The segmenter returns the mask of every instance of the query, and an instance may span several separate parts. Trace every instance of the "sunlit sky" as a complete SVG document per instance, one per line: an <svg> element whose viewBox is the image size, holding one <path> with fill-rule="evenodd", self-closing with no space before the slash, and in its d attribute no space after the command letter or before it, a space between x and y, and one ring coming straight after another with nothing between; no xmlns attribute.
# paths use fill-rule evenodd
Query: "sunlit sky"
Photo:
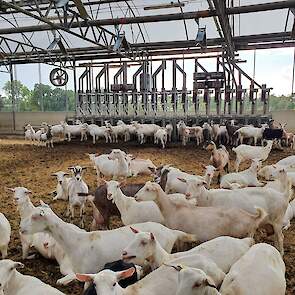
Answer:
<svg viewBox="0 0 295 295"><path fill-rule="evenodd" d="M268 87L273 87L273 93L277 95L289 95L292 91L292 70L293 64L294 48L257 50L256 55L256 70L255 79L261 84L267 84ZM279 10L235 15L235 36L281 32L285 30L287 9ZM145 32L147 40L155 42L177 40L185 40L185 34L183 21L171 22L151 23L143 24L143 31ZM39 83L38 64L32 64L30 65L20 65L16 66L16 78L32 90L35 83ZM159 0L133 0L134 10L136 15L143 15L159 13L179 13L179 8L175 9L151 11L144 11L143 7L148 4L159 4ZM242 51L238 53L240 58L248 61L239 65L251 76L253 76L253 69L254 51ZM46 49L50 43L51 35L43 32L39 32L32 34L28 33L33 43ZM183 11L195 11L208 9L208 4L206 0L187 0ZM207 38L215 38L219 36L212 18L200 19L200 26L206 26L207 32ZM193 86L192 83L194 65L192 60L185 60L184 65L187 75L187 88L191 90ZM63 32L63 36L69 43L70 47L82 47L83 40L74 37ZM187 26L189 39L194 39L197 31L197 23L193 20L187 20ZM49 79L49 73L52 67L45 65L41 65L41 83L50 84ZM249 5L266 2L273 2L279 0L235 0L234 5ZM216 61L212 59L200 59L201 62L208 71L216 71ZM125 4L122 0L119 4L114 2L112 6L114 17L121 16ZM38 22L26 17L18 15L18 23L22 25L38 25ZM106 18L110 18L109 6L103 6L104 9L99 10L96 18L101 19ZM166 89L171 88L172 76L171 65L168 64L166 78ZM0 93L5 82L9 80L9 75L0 72ZM69 71L69 78L68 89L73 89L73 72ZM289 17L286 30L290 31L293 25L293 18ZM130 83L132 79L132 75L136 68L129 69L128 82ZM125 27L127 40L132 40L130 33L130 28ZM242 83L244 88L249 88L249 81L243 79ZM0 20L0 27L8 26L6 21ZM21 38L15 34L9 36L12 38ZM153 70L157 67L158 63L153 63ZM181 87L181 79L178 79L178 87ZM161 0L161 3L170 2L167 0ZM136 26L132 26L132 30L136 30ZM182 67L182 60L178 62ZM94 74L99 70L95 69ZM109 26L108 29L114 29Z"/></svg>
<svg viewBox="0 0 295 295"><path fill-rule="evenodd" d="M256 50L256 70L255 79L260 83L266 83L268 87L273 87L272 93L279 95L283 94L287 95L291 94L292 85L292 76L293 62L294 48L287 48L283 49ZM39 83L38 64L33 64L29 65L16 65L16 78L29 88L32 89L36 83ZM241 51L239 54L241 59L247 60L247 62L239 65L251 76L253 76L253 71L254 51ZM188 83L187 88L192 90L193 61L187 59L184 64L185 69L188 75ZM49 79L49 73L52 67L42 64L41 67L41 82L45 84L50 84ZM215 61L208 59L201 59L200 62L209 70L215 71ZM170 66L167 67L166 82L166 89L171 88L172 78L172 72ZM0 89L9 79L9 74L4 73L0 73ZM73 82L73 75L72 71L68 71L69 77L68 89L74 89ZM248 88L250 83L246 80L244 80L243 87ZM180 59L179 63L182 67L182 62ZM179 87L181 87L181 81L179 81ZM157 66L156 62L153 66ZM129 70L133 73L133 69ZM130 74L128 78L132 78Z"/></svg>

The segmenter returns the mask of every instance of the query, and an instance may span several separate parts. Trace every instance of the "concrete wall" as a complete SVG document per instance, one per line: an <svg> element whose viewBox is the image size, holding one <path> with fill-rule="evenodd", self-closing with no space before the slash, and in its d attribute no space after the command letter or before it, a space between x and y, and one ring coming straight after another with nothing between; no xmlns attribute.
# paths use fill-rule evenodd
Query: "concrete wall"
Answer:
<svg viewBox="0 0 295 295"><path fill-rule="evenodd" d="M285 110L281 111L276 111L272 112L272 116L275 121L282 123L287 123L287 124L286 128L288 132L295 132L295 110Z"/></svg>
<svg viewBox="0 0 295 295"><path fill-rule="evenodd" d="M16 121L15 119L16 125L16 133L23 133L23 126L28 123L30 123L37 126L41 124L44 120L50 124L55 124L61 121L61 120L65 120L66 117L70 117L74 116L74 112L19 112L15 113ZM290 132L295 132L295 110L287 110L285 111L278 111L272 112L273 119L279 122L283 122L287 123L287 130ZM0 133L13 133L13 118L12 113L0 112Z"/></svg>
<svg viewBox="0 0 295 295"><path fill-rule="evenodd" d="M67 117L71 117L76 114L73 112L18 112L15 113L16 133L20 133L23 132L23 128L25 124L29 123L33 126L38 126L44 121L50 124L56 124L63 120ZM0 133L13 133L13 118L12 113L4 112L0 112Z"/></svg>

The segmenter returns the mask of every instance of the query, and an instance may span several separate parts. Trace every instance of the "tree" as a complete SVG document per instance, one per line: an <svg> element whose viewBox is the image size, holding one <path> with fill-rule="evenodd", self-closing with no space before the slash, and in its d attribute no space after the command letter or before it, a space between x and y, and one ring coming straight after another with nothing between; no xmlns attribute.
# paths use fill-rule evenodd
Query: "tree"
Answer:
<svg viewBox="0 0 295 295"><path fill-rule="evenodd" d="M29 110L29 100L31 95L31 91L19 81L15 80L13 82L15 97L15 101L16 111L25 111ZM7 81L4 86L3 89L7 100L10 101L10 105L12 105L12 92L11 81Z"/></svg>
<svg viewBox="0 0 295 295"><path fill-rule="evenodd" d="M0 94L0 111L3 110L4 106L4 99Z"/></svg>

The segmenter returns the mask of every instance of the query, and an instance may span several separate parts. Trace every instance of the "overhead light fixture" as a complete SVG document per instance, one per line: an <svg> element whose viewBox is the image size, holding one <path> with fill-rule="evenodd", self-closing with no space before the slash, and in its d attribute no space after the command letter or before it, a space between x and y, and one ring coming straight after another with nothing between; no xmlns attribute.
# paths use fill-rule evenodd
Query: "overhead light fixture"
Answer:
<svg viewBox="0 0 295 295"><path fill-rule="evenodd" d="M185 6L187 2L181 2L179 1L175 2L171 1L170 3L166 3L154 5L146 6L145 5L144 10L154 10L163 9L176 8L183 7Z"/></svg>
<svg viewBox="0 0 295 295"><path fill-rule="evenodd" d="M198 30L196 38L196 46L206 47L207 45L206 31L206 27L199 27Z"/></svg>
<svg viewBox="0 0 295 295"><path fill-rule="evenodd" d="M125 35L124 31L123 33L119 33L116 38L116 40L113 49L114 52L120 52L122 48L123 49L127 52L130 51L130 45L125 36Z"/></svg>
<svg viewBox="0 0 295 295"><path fill-rule="evenodd" d="M69 0L58 0L54 1L56 2L56 7L58 8L62 8L66 6L68 4Z"/></svg>
<svg viewBox="0 0 295 295"><path fill-rule="evenodd" d="M79 15L84 19L88 19L89 17L89 16L84 6L84 5L81 0L73 0L73 1L79 12ZM64 8L62 9L67 10L67 5L69 1L70 0L55 0L56 6L56 8Z"/></svg>
<svg viewBox="0 0 295 295"><path fill-rule="evenodd" d="M50 44L47 49L50 50L52 50L56 48L57 45L61 51L64 55L68 55L67 54L66 48L65 48L63 43L62 42L61 37L57 37L56 35L56 31L52 31L54 38L52 42Z"/></svg>

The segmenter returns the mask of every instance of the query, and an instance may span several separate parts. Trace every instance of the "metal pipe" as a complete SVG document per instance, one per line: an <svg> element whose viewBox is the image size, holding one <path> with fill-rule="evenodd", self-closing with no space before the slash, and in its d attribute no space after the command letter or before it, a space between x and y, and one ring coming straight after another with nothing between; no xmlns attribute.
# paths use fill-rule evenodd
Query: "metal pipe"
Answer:
<svg viewBox="0 0 295 295"><path fill-rule="evenodd" d="M106 68L104 67L103 67L96 76L95 80L96 82L96 90L100 90L101 88L101 79L102 77L105 73Z"/></svg>
<svg viewBox="0 0 295 295"><path fill-rule="evenodd" d="M146 23L151 23L167 21L172 21L188 19L193 19L206 18L210 17L217 16L216 10L204 10L202 11L190 12L186 12L182 14L178 13L171 14L155 15L144 16L123 18L101 19L95 20L89 20L86 22L74 22L71 24L71 28L75 28L89 26L105 26ZM259 4L251 5L239 6L226 9L226 13L227 15L257 12L290 8L295 8L295 2L292 0L288 0L286 1L282 1ZM47 23L46 25L30 26L19 28L12 28L0 30L0 34L9 34L22 32L45 31L52 29L52 23L44 18L41 18L43 22ZM23 13L31 16L35 18L37 16L21 8L16 5L0 0L1 4L10 8L13 8ZM56 24L54 25L61 27L61 29L66 30L66 28L60 25Z"/></svg>
<svg viewBox="0 0 295 295"><path fill-rule="evenodd" d="M294 48L294 52L293 63L292 78L292 87L291 94L293 97L294 93L294 88L295 74L295 46Z"/></svg>
<svg viewBox="0 0 295 295"><path fill-rule="evenodd" d="M178 50L157 50L153 51L149 50L149 56L172 56L167 59L170 60L176 58L174 55L186 54L195 54L214 53L223 52L223 48L220 46L216 46L212 47L207 47L206 50L198 48L194 49ZM120 58L117 54L106 54L108 53L100 54L96 54L98 53L91 54L92 50L88 51L90 52L76 53L72 52L72 56L70 55L66 57L61 55L57 61L74 61L72 60L80 61L92 59L93 60L106 60L107 63L111 58L112 60ZM275 42L270 43L260 44L253 44L249 45L245 44L246 42L242 45L236 44L236 50L240 51L247 50L261 49L282 48L291 48L295 47L295 41L280 43L273 41ZM42 62L44 63L51 62L53 58L45 57L45 56L41 58L40 56L31 54L29 59L27 56L14 54L12 57L8 56L13 64L17 64L38 63ZM4 65L5 61L0 61L0 65ZM59 53L55 53L56 56L59 56ZM208 58L206 55L204 58ZM196 58L202 58L201 56Z"/></svg>
<svg viewBox="0 0 295 295"><path fill-rule="evenodd" d="M220 38L208 39L206 50L198 48L194 48L177 50L177 48L184 47L194 47L195 40L187 41L160 42L141 44L134 44L133 46L140 50L146 47L149 51L150 56L176 55L216 52L222 51L222 47L219 45L222 40ZM61 56L61 52L58 50L51 51L51 57L46 56L49 55L39 51L37 54L30 53L29 58L22 53L13 54L11 58L13 63L24 63L24 61L29 62L40 62L41 57L44 57L44 62L48 61L52 61L52 57L53 56L59 56L59 60L72 60L75 58L76 60L103 59L111 59L120 58L120 56L115 53L111 54L104 50L100 50L97 46L92 47L69 49L67 57ZM290 39L291 32L284 32L280 33L276 33L244 36L234 38L237 50L245 50L273 48L290 47L294 46L295 42L287 42L287 39ZM260 43L262 42L271 42L273 43L259 44L254 44L248 45L248 43ZM17 62L18 59L23 59L23 62ZM164 50L166 49L176 49L174 50ZM276 43L280 41L285 43Z"/></svg>

